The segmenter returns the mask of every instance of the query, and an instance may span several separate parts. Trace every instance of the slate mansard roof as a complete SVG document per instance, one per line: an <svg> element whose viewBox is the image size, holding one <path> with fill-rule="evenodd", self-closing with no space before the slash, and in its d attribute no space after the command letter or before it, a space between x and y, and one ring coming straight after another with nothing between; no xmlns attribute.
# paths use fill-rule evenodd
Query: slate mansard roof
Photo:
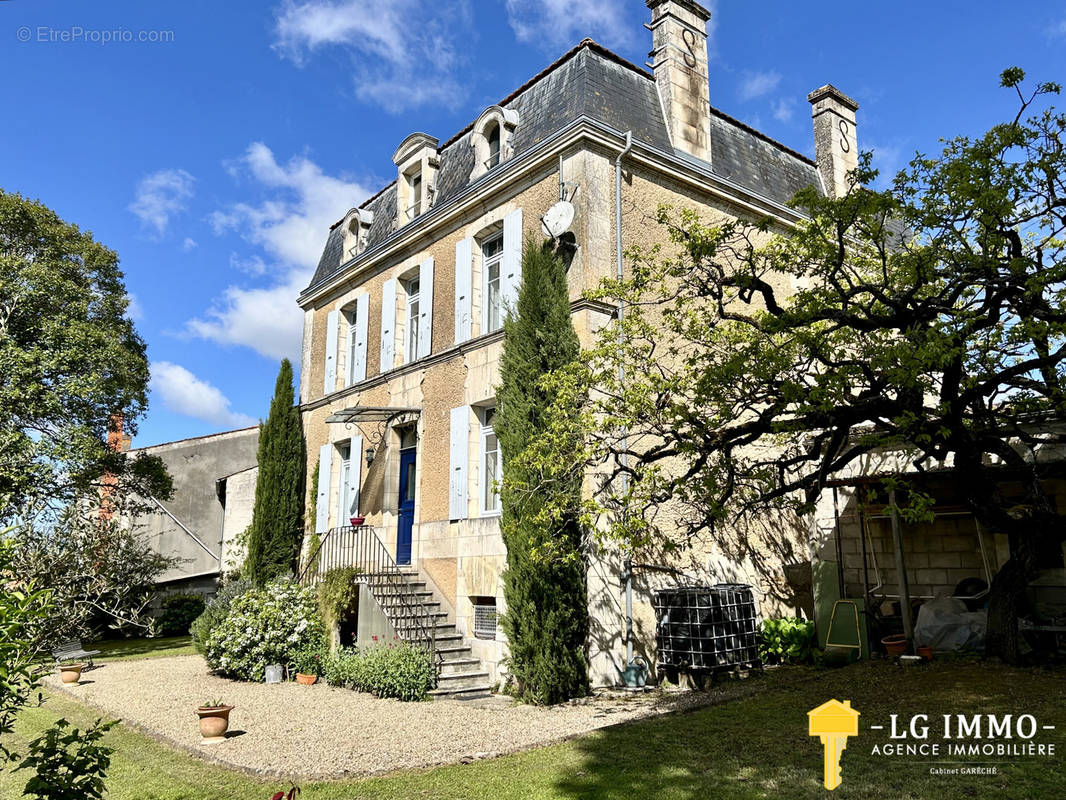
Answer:
<svg viewBox="0 0 1066 800"><path fill-rule="evenodd" d="M519 112L519 122L511 138L512 158L522 154L582 115L621 131L632 130L634 139L662 151L690 157L672 148L654 76L587 39L498 105ZM786 204L797 191L810 185L821 186L815 162L711 107L711 172L773 201ZM441 146L434 207L445 204L468 185L474 165L472 124ZM390 237L397 214L396 181L359 206L374 213L366 245L368 249ZM344 231L339 221L332 227L309 290L341 271Z"/></svg>

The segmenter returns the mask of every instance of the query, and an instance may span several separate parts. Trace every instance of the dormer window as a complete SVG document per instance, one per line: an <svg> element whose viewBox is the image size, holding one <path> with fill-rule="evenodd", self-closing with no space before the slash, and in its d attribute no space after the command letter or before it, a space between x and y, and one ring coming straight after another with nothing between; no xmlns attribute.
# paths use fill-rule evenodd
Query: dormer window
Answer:
<svg viewBox="0 0 1066 800"><path fill-rule="evenodd" d="M474 125L471 134L471 143L475 152L475 163L471 176L472 180L495 168L509 157L512 149L511 136L518 123L518 114L516 110L493 106L485 110Z"/></svg>
<svg viewBox="0 0 1066 800"><path fill-rule="evenodd" d="M437 170L439 163L437 153L437 140L423 133L414 133L407 137L394 153L393 160L398 169L397 184L397 216L399 224L404 224L417 218L428 211L432 206L433 193Z"/></svg>
<svg viewBox="0 0 1066 800"><path fill-rule="evenodd" d="M487 137L489 156L486 163L487 169L491 169L499 164L500 160L501 132L499 124L494 122L490 125Z"/></svg>
<svg viewBox="0 0 1066 800"><path fill-rule="evenodd" d="M421 168L406 176L408 184L408 197L410 201L410 205L406 208L406 217L408 221L415 219L422 213L422 179Z"/></svg>
<svg viewBox="0 0 1066 800"><path fill-rule="evenodd" d="M351 209L343 220L344 240L342 258L342 263L356 256L366 248L374 213L365 209Z"/></svg>

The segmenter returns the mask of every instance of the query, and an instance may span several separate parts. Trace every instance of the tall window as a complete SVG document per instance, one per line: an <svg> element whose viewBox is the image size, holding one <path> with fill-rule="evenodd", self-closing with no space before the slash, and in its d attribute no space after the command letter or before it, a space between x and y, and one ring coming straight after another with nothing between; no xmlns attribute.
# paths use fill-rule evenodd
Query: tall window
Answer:
<svg viewBox="0 0 1066 800"><path fill-rule="evenodd" d="M405 336L406 342L406 356L405 363L411 362L417 359L418 348L419 324L419 279L416 275L405 283L407 315Z"/></svg>
<svg viewBox="0 0 1066 800"><path fill-rule="evenodd" d="M357 311L354 307L346 312L348 327L347 382L347 386L356 383L355 368L357 357L358 344L357 339Z"/></svg>
<svg viewBox="0 0 1066 800"><path fill-rule="evenodd" d="M339 501L337 526L349 525L349 518L356 514L351 510L353 501L351 483L351 444L344 444L339 447L341 460L340 481L338 495Z"/></svg>
<svg viewBox="0 0 1066 800"><path fill-rule="evenodd" d="M501 140L501 130L499 125L494 123L487 132L486 136L488 145L489 156L486 162L486 168L491 169L499 164L500 160Z"/></svg>
<svg viewBox="0 0 1066 800"><path fill-rule="evenodd" d="M482 334L487 333L500 329L503 323L500 277L503 252L503 237L501 233L482 242L484 290L483 297Z"/></svg>
<svg viewBox="0 0 1066 800"><path fill-rule="evenodd" d="M498 437L492 427L496 413L496 409L486 409L482 414L481 443L482 466L481 473L483 477L480 495L481 499L481 514L494 514L500 512L500 499L495 484L502 480L502 462L500 456Z"/></svg>
<svg viewBox="0 0 1066 800"><path fill-rule="evenodd" d="M409 186L409 196L410 204L407 210L407 216L409 220L413 220L420 215L422 204L422 180L421 169L408 176Z"/></svg>

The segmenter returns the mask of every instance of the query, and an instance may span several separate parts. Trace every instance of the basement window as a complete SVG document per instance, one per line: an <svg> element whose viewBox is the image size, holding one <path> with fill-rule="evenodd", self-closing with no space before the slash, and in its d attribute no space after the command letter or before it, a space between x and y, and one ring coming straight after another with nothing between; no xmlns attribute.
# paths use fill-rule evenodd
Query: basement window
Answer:
<svg viewBox="0 0 1066 800"><path fill-rule="evenodd" d="M492 640L496 639L497 623L497 612L496 599L492 597L471 597L474 611L474 634L476 638Z"/></svg>

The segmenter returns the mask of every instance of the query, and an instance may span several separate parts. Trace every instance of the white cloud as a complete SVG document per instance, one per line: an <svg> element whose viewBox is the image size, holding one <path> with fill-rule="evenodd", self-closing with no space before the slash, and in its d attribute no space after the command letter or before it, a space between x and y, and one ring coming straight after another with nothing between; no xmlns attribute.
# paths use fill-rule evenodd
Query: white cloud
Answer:
<svg viewBox="0 0 1066 800"><path fill-rule="evenodd" d="M230 402L218 388L198 378L182 366L165 361L151 363L151 388L162 400L167 410L223 426L244 427L255 424L257 420L249 415L232 411Z"/></svg>
<svg viewBox="0 0 1066 800"><path fill-rule="evenodd" d="M795 104L793 100L786 98L782 98L772 102L772 114L775 119L782 123L788 123L792 121Z"/></svg>
<svg viewBox="0 0 1066 800"><path fill-rule="evenodd" d="M190 237L185 237L182 245L182 249L187 252L190 251L198 246L198 243Z"/></svg>
<svg viewBox="0 0 1066 800"><path fill-rule="evenodd" d="M773 71L766 72L746 72L738 89L739 98L744 102L770 93L777 87L781 79L781 75Z"/></svg>
<svg viewBox="0 0 1066 800"><path fill-rule="evenodd" d="M331 224L370 194L360 184L325 174L319 166L305 157L295 157L280 165L267 145L254 142L233 168L235 176L250 175L268 196L259 203L236 203L210 216L217 234L235 231L250 243L263 249L268 256L231 254L230 265L253 277L273 275L273 282L266 286L230 285L212 307L202 315L187 322L186 333L227 345L246 346L271 359L289 358L299 364L303 319L295 297L309 284Z"/></svg>
<svg viewBox="0 0 1066 800"><path fill-rule="evenodd" d="M270 148L258 141L249 146L239 163L240 168L247 172L262 186L276 194L258 204L238 203L211 215L210 220L217 234L229 229L239 231L246 240L262 247L274 257L289 265L309 267L317 263L330 225L370 194L365 188L351 181L326 175L317 164L304 157L293 157L286 165L279 164Z"/></svg>
<svg viewBox="0 0 1066 800"><path fill-rule="evenodd" d="M195 180L191 174L182 169L163 169L145 176L138 184L134 201L127 208L141 220L143 226L155 229L156 235L161 236L165 233L171 218L185 209L187 201L194 195L193 185Z"/></svg>
<svg viewBox="0 0 1066 800"><path fill-rule="evenodd" d="M135 322L142 320L144 315L143 307L136 295L131 292L127 292L127 299L128 303L126 311L126 317Z"/></svg>
<svg viewBox="0 0 1066 800"><path fill-rule="evenodd" d="M423 105L440 104L455 107L467 94L456 74L461 59L452 41L468 41L473 27L467 0L436 2L431 0L285 0L276 11L274 50L301 66L311 54L331 47L350 56L355 80L355 94L362 99L375 103L392 113Z"/></svg>
<svg viewBox="0 0 1066 800"><path fill-rule="evenodd" d="M622 0L585 0L581 3L570 0L507 0L506 4L509 23L519 41L540 43L549 48L555 49L574 46L585 37L592 38L608 47L621 47L633 44L636 33L644 34L644 29L634 26L625 11L633 5Z"/></svg>

